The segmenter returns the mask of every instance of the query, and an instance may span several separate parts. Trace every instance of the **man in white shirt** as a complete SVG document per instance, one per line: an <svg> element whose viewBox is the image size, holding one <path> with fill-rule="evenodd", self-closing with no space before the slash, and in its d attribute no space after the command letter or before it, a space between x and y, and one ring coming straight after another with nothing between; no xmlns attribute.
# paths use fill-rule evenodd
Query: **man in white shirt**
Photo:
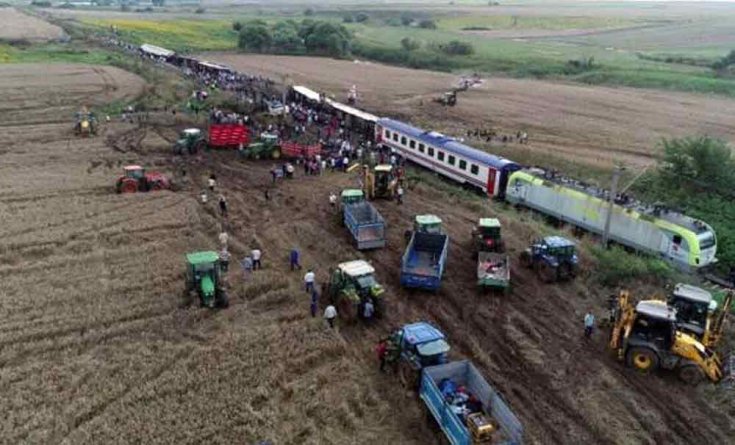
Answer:
<svg viewBox="0 0 735 445"><path fill-rule="evenodd" d="M252 249L251 252L251 256L253 264L253 270L255 270L262 269L261 258L262 253L260 249L256 247L256 248Z"/></svg>
<svg viewBox="0 0 735 445"><path fill-rule="evenodd" d="M304 276L305 289L307 293L310 293L314 290L315 274L310 268Z"/></svg>
<svg viewBox="0 0 735 445"><path fill-rule="evenodd" d="M330 328L334 328L334 322L337 316L337 311L335 307L331 304L326 307L324 314L324 317L327 321L329 325Z"/></svg>
<svg viewBox="0 0 735 445"><path fill-rule="evenodd" d="M222 248L225 249L227 248L228 244L229 237L227 233L224 231L219 234L219 240Z"/></svg>

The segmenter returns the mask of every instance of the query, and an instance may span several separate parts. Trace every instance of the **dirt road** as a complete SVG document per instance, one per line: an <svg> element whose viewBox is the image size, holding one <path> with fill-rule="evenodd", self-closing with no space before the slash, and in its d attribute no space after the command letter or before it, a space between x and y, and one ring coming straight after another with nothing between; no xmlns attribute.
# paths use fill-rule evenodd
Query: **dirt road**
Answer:
<svg viewBox="0 0 735 445"><path fill-rule="evenodd" d="M494 129L501 134L514 135L519 131L529 132L530 144L522 147L510 143L501 153L509 157L522 157L526 151L536 156L561 158L569 161L596 166L609 167L619 160L637 168L651 163L662 138L707 134L735 142L735 123L728 117L735 114L735 100L683 93L638 89L589 86L525 79L489 78L481 86L459 94L457 107L445 108L431 101L457 84L458 76L433 72L392 67L379 64L298 57L219 54L206 54L206 58L224 63L244 72L259 73L280 81L285 73L289 73L291 82L324 90L343 102L351 85L357 85L361 98L361 106L381 116L404 118L420 126L438 130L459 137L466 137L466 131L477 128ZM469 144L480 145L483 141L470 139Z"/></svg>
<svg viewBox="0 0 735 445"><path fill-rule="evenodd" d="M38 42L59 39L66 35L61 28L45 21L23 13L13 8L7 7L0 7L0 40L21 41Z"/></svg>

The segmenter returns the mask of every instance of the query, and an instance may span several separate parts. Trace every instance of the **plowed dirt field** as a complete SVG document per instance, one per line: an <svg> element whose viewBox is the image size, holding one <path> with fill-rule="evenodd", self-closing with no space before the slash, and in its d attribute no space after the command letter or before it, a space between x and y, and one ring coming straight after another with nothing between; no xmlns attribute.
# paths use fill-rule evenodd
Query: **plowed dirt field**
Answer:
<svg viewBox="0 0 735 445"><path fill-rule="evenodd" d="M53 40L62 38L65 34L61 28L37 18L23 13L13 8L7 7L0 7L0 40L18 41L23 40L32 42Z"/></svg>

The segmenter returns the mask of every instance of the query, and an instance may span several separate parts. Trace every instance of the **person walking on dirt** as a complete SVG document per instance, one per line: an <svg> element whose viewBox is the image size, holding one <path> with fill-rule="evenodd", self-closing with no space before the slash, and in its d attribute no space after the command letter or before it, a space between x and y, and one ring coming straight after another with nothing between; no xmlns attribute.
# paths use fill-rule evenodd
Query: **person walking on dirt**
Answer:
<svg viewBox="0 0 735 445"><path fill-rule="evenodd" d="M363 309L363 318L368 321L372 320L375 310L374 305L371 298L368 298L365 303Z"/></svg>
<svg viewBox="0 0 735 445"><path fill-rule="evenodd" d="M245 257L244 257L240 264L242 269L243 275L243 280L247 282L252 272L253 266L252 256L247 256Z"/></svg>
<svg viewBox="0 0 735 445"><path fill-rule="evenodd" d="M312 318L316 317L318 309L318 300L319 296L318 293L315 288L311 293L311 297L310 310Z"/></svg>
<svg viewBox="0 0 735 445"><path fill-rule="evenodd" d="M218 237L221 245L221 247L226 249L228 244L229 236L225 231L222 231L219 235Z"/></svg>
<svg viewBox="0 0 735 445"><path fill-rule="evenodd" d="M385 368L387 355L387 345L388 339L381 339L377 345L375 350L380 364L379 370L382 372L385 372Z"/></svg>
<svg viewBox="0 0 735 445"><path fill-rule="evenodd" d="M298 249L297 248L293 248L290 252L290 267L291 271L295 270L297 267L300 271L301 270L301 266L299 260L300 253Z"/></svg>
<svg viewBox="0 0 735 445"><path fill-rule="evenodd" d="M337 200L337 196L332 191L329 196L329 201L330 207L334 210L336 206Z"/></svg>
<svg viewBox="0 0 735 445"><path fill-rule="evenodd" d="M216 178L214 173L212 173L209 178L208 181L208 186L211 192L214 192L216 185Z"/></svg>
<svg viewBox="0 0 735 445"><path fill-rule="evenodd" d="M334 329L334 322L337 316L337 311L335 307L331 304L326 307L326 308L324 312L324 317L326 320L330 328Z"/></svg>
<svg viewBox="0 0 735 445"><path fill-rule="evenodd" d="M206 190L202 190L202 191L200 195L200 199L202 204L206 205L208 200L208 196Z"/></svg>
<svg viewBox="0 0 735 445"><path fill-rule="evenodd" d="M230 258L231 256L227 249L223 248L220 252L219 254L219 258L222 272L228 272Z"/></svg>
<svg viewBox="0 0 735 445"><path fill-rule="evenodd" d="M256 247L251 250L251 255L253 263L253 270L257 270L262 269L261 259L262 253L262 251L257 247Z"/></svg>
<svg viewBox="0 0 735 445"><path fill-rule="evenodd" d="M584 334L585 338L589 339L593 333L595 317L589 309L584 318Z"/></svg>
<svg viewBox="0 0 735 445"><path fill-rule="evenodd" d="M314 290L315 274L310 268L304 276L304 279L305 289L308 294Z"/></svg>
<svg viewBox="0 0 735 445"><path fill-rule="evenodd" d="M220 194L219 201L219 206L221 213L222 217L225 218L228 216L227 202L224 196Z"/></svg>
<svg viewBox="0 0 735 445"><path fill-rule="evenodd" d="M403 197L404 191L402 187L399 184L396 190L397 205L402 205L403 203Z"/></svg>

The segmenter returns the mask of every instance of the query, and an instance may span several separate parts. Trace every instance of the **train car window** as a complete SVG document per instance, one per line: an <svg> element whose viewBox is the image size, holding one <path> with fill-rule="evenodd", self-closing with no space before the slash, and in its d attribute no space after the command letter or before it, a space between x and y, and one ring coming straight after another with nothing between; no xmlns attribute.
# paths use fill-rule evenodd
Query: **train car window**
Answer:
<svg viewBox="0 0 735 445"><path fill-rule="evenodd" d="M437 156L438 160L440 161L444 161L445 155L446 154L442 151L438 151Z"/></svg>
<svg viewBox="0 0 735 445"><path fill-rule="evenodd" d="M434 156L434 148L429 147L428 150L428 155L432 157Z"/></svg>
<svg viewBox="0 0 735 445"><path fill-rule="evenodd" d="M425 148L424 144L420 143L418 147L419 151L424 154Z"/></svg>
<svg viewBox="0 0 735 445"><path fill-rule="evenodd" d="M402 138L401 136L401 145L404 145L404 147L407 143L407 139L404 135Z"/></svg>
<svg viewBox="0 0 735 445"><path fill-rule="evenodd" d="M385 137L388 139L390 139L391 135L391 132L389 130L385 130Z"/></svg>
<svg viewBox="0 0 735 445"><path fill-rule="evenodd" d="M478 175L479 171L479 169L478 165L472 164L470 168L470 170L471 174L476 175Z"/></svg>
<svg viewBox="0 0 735 445"><path fill-rule="evenodd" d="M398 135L397 133L393 133L393 140L397 142L398 140Z"/></svg>
<svg viewBox="0 0 735 445"><path fill-rule="evenodd" d="M464 160L460 160L459 163L459 168L462 170L466 170L467 164L468 163Z"/></svg>
<svg viewBox="0 0 735 445"><path fill-rule="evenodd" d="M411 149L415 149L415 140L410 140L409 142L409 146Z"/></svg>
<svg viewBox="0 0 735 445"><path fill-rule="evenodd" d="M448 163L453 166L454 164L455 166L455 157L453 155L449 155L448 158Z"/></svg>
<svg viewBox="0 0 735 445"><path fill-rule="evenodd" d="M673 238L673 243L678 246L682 244L682 237L679 235L674 235Z"/></svg>

